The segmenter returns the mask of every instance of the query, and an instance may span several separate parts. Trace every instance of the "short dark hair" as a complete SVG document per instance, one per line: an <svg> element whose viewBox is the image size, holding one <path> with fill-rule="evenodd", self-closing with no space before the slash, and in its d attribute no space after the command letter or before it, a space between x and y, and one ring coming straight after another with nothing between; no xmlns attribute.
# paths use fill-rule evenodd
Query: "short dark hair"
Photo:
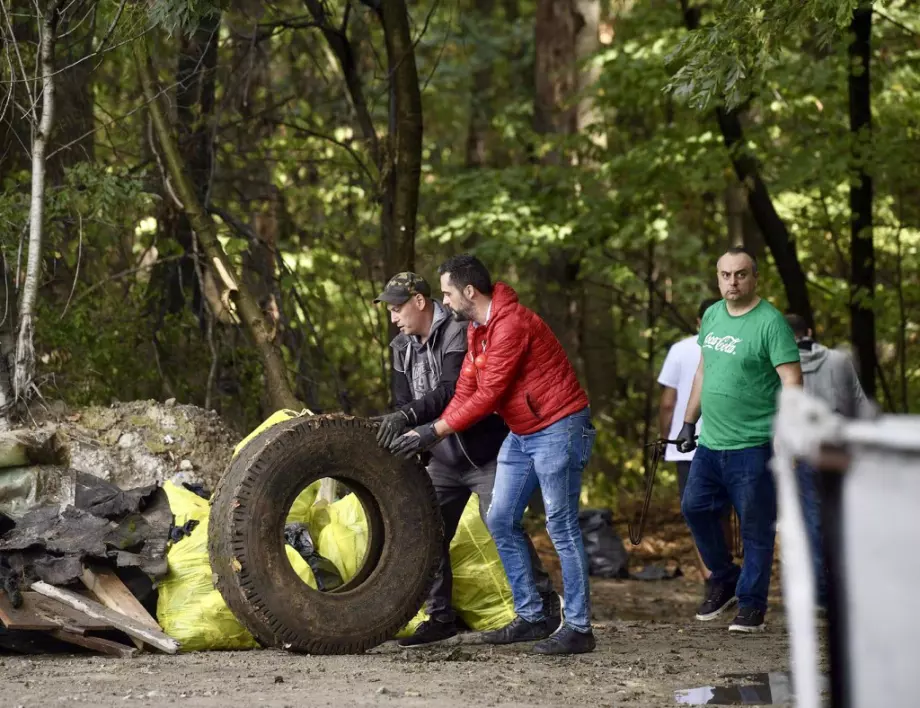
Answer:
<svg viewBox="0 0 920 708"><path fill-rule="evenodd" d="M796 337L804 337L808 335L808 324L804 317L794 313L785 315L785 319L790 326L793 332Z"/></svg>
<svg viewBox="0 0 920 708"><path fill-rule="evenodd" d="M752 269L753 275L758 276L758 265L756 257L753 253L746 248L741 246L733 246L726 250L725 255L745 255L749 257L752 263Z"/></svg>
<svg viewBox="0 0 920 708"><path fill-rule="evenodd" d="M449 274L449 279L452 284L461 290L470 284L483 295L491 295L493 286L489 272L483 263L477 258L469 254L460 254L447 259L438 269L439 275Z"/></svg>
<svg viewBox="0 0 920 708"><path fill-rule="evenodd" d="M698 317L701 321L703 317L708 308L720 301L720 298L707 298L702 301L699 306L698 313Z"/></svg>

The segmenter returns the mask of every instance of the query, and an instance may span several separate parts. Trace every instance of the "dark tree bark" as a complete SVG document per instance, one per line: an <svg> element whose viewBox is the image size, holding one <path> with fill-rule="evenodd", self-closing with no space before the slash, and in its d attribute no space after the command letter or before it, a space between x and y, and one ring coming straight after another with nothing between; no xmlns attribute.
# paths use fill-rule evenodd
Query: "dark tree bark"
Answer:
<svg viewBox="0 0 920 708"><path fill-rule="evenodd" d="M388 133L382 145L370 113L357 63L355 50L347 35L347 23L339 27L334 26L321 0L303 0L339 62L358 125L373 157L380 181L381 221L381 236L384 255L383 266L387 278L395 272L414 269L416 221L420 180L423 125L420 87L405 0L390 0L382 3L366 2L375 12L383 27L385 39L389 85Z"/></svg>
<svg viewBox="0 0 920 708"><path fill-rule="evenodd" d="M552 140L577 133L579 129L579 103L575 97L581 85L579 71L579 48L586 45L581 33L596 33L598 27L590 19L591 2L579 3L575 0L538 0L535 27L535 72L534 127L536 132L547 136ZM580 281L580 253L570 246L548 248L545 261L538 265L539 280L542 284L538 293L538 309L563 345L580 376L584 375L581 335L583 285ZM571 158L559 147L547 151L541 162L545 166L558 169L570 163Z"/></svg>
<svg viewBox="0 0 920 708"><path fill-rule="evenodd" d="M384 232L384 251L388 274L414 269L415 253L414 249L421 170L422 137L423 133L421 96L406 3L402 0L385 0L381 5L380 16L384 29L390 86L389 129L387 154L389 159L385 172L387 198L383 210L390 210L383 218L390 226L389 233Z"/></svg>
<svg viewBox="0 0 920 708"><path fill-rule="evenodd" d="M492 117L492 105L491 94L493 79L494 65L491 59L487 58L479 64L473 72L470 99L470 114L466 145L466 165L473 168L486 166L487 158L487 140ZM472 14L476 21L485 21L492 17L495 7L495 0L475 0Z"/></svg>
<svg viewBox="0 0 920 708"><path fill-rule="evenodd" d="M810 301L805 275L798 258L794 242L785 224L776 211L769 192L760 174L759 166L755 157L746 151L744 135L738 110L730 111L720 107L716 112L724 143L729 151L733 167L738 178L748 189L748 205L759 229L772 254L784 286L789 308L807 320L810 327L814 329L814 316ZM684 22L688 30L693 31L699 27L701 11L699 7L690 7L687 0L681 0Z"/></svg>
<svg viewBox="0 0 920 708"><path fill-rule="evenodd" d="M356 120L376 166L380 171L382 159L378 135L365 97L363 83L358 68L356 53L347 35L347 24L337 28L331 23L322 0L304 0L306 6L338 61L343 74L348 94L355 112Z"/></svg>
<svg viewBox="0 0 920 708"><path fill-rule="evenodd" d="M872 23L872 9L867 3L854 11L851 26L852 39L848 51L850 60L848 81L850 125L852 138L854 171L850 191L851 225L851 266L850 285L851 341L858 360L860 379L867 396L875 398L877 361L874 303L875 279L875 258L873 238L873 181L867 165L871 150L871 99L870 62Z"/></svg>

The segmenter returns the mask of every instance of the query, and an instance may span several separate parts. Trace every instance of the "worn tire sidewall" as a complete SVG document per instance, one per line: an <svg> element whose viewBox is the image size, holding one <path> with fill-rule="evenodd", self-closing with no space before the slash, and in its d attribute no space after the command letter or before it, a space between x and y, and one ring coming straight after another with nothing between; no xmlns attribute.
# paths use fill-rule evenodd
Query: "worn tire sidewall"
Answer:
<svg viewBox="0 0 920 708"><path fill-rule="evenodd" d="M231 465L214 495L209 548L220 592L243 625L263 644L316 653L360 652L391 637L416 613L431 584L443 547L443 530L434 491L427 473L417 460L401 461L377 446L372 425L361 419L328 416L289 420L270 429L251 442ZM368 522L368 552L359 576L338 591L323 593L313 590L297 576L284 551L283 526L290 506L305 486L323 477L335 477L350 487L361 499Z"/></svg>

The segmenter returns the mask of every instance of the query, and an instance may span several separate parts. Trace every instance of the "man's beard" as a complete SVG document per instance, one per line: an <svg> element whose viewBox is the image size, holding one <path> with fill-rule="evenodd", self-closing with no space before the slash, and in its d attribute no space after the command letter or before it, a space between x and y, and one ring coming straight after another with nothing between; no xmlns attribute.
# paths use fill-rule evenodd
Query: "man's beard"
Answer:
<svg viewBox="0 0 920 708"><path fill-rule="evenodd" d="M451 314L455 321L460 322L473 321L473 312L474 308L471 300L465 299L462 303L460 309L454 310L455 309L450 309Z"/></svg>

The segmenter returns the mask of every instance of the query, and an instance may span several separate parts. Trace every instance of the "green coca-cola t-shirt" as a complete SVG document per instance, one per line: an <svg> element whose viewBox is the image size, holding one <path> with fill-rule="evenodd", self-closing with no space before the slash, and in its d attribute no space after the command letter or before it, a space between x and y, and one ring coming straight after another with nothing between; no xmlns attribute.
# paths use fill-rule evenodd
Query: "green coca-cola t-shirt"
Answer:
<svg viewBox="0 0 920 708"><path fill-rule="evenodd" d="M781 382L775 368L782 364L801 361L792 330L780 312L763 299L751 311L735 317L728 313L724 299L709 308L703 318L698 340L701 348L703 365L702 414L706 421L698 443L712 450L736 450L765 444L772 439L772 428Z"/></svg>

